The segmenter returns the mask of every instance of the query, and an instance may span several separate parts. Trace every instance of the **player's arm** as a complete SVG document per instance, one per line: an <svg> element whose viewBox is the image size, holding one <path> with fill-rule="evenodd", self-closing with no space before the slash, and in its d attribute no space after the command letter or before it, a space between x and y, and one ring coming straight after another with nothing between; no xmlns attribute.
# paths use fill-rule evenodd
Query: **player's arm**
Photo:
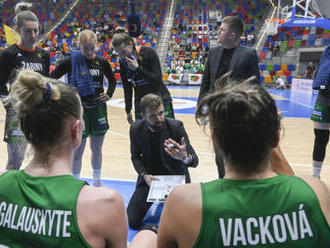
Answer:
<svg viewBox="0 0 330 248"><path fill-rule="evenodd" d="M45 51L45 59L44 64L45 68L43 68L43 75L47 77L49 76L50 70L50 55L49 53Z"/></svg>
<svg viewBox="0 0 330 248"><path fill-rule="evenodd" d="M126 248L127 244L128 223L124 201L118 192L111 190L112 191L107 200L108 209L104 211L108 211L107 217L104 221L104 227L106 238L106 247L113 248ZM100 211L104 210L103 208L99 208Z"/></svg>
<svg viewBox="0 0 330 248"><path fill-rule="evenodd" d="M329 190L327 186L324 182L317 178L313 176L298 176L301 178L312 187L312 188L316 194L320 204L321 209L326 219L329 226L330 226L330 195Z"/></svg>
<svg viewBox="0 0 330 248"><path fill-rule="evenodd" d="M180 186L173 189L169 195L166 201L161 217L158 237L157 240L157 248L164 248L189 247L193 247L194 244L198 236L202 220L201 207L202 203L200 185L198 184L188 184ZM190 217L194 216L194 218Z"/></svg>
<svg viewBox="0 0 330 248"><path fill-rule="evenodd" d="M126 114L131 113L132 107L133 88L131 83L129 81L128 83L127 73L128 73L124 66L120 61L120 72L123 88L124 92L125 108Z"/></svg>
<svg viewBox="0 0 330 248"><path fill-rule="evenodd" d="M104 67L103 65L104 75L106 76L108 84L107 95L110 97L108 98L112 98L114 92L116 87L116 80L110 64L106 61L104 61Z"/></svg>
<svg viewBox="0 0 330 248"><path fill-rule="evenodd" d="M79 195L77 207L77 216L79 228L86 241L93 247L122 248L126 248L127 240L127 233L128 227L126 213L123 199L117 191L106 188L96 188L89 186L84 186Z"/></svg>
<svg viewBox="0 0 330 248"><path fill-rule="evenodd" d="M13 70L10 60L11 56L10 52L9 54L6 50L2 52L0 56L0 97L4 97L8 95L8 89L6 85L7 81L8 82L12 68Z"/></svg>
<svg viewBox="0 0 330 248"><path fill-rule="evenodd" d="M62 77L64 75L68 73L71 73L71 59L70 57L66 57L58 63L58 64L55 68L50 74L50 77L53 78L58 79Z"/></svg>
<svg viewBox="0 0 330 248"><path fill-rule="evenodd" d="M271 154L270 157L270 168L276 173L286 175L294 176L294 172L289 164L279 146L278 146L273 149Z"/></svg>

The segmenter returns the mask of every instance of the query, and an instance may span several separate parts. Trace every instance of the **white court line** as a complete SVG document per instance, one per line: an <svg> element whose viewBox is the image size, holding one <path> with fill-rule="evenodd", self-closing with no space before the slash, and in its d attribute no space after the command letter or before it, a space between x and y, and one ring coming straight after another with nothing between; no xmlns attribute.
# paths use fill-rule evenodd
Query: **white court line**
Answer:
<svg viewBox="0 0 330 248"><path fill-rule="evenodd" d="M290 164L290 166L295 167L312 167L312 165L310 164ZM122 133L118 133L110 130L109 132L112 134L122 137L127 138L128 140L129 136L121 134ZM206 152L196 151L197 154L201 154L210 156L214 156L214 153L208 152ZM323 165L322 168L330 168L330 166L328 165Z"/></svg>
<svg viewBox="0 0 330 248"><path fill-rule="evenodd" d="M299 167L312 167L312 164L290 164L290 166ZM322 168L327 167L325 168L330 168L330 166L326 165L323 165Z"/></svg>
<svg viewBox="0 0 330 248"><path fill-rule="evenodd" d="M114 131L109 130L109 134L110 133L117 136L123 137L128 139L129 137L129 136L119 133L118 133Z"/></svg>
<svg viewBox="0 0 330 248"><path fill-rule="evenodd" d="M313 109L313 107L299 102L291 99L286 98L282 96L271 93L271 94L283 99L286 100L293 102L297 104L308 108ZM281 99L276 99L279 100Z"/></svg>
<svg viewBox="0 0 330 248"><path fill-rule="evenodd" d="M135 184L136 180L128 180L116 179L104 177L100 178L103 180L113 181L120 182L134 182ZM80 177L80 180L86 179L90 180L94 180L92 178L86 177Z"/></svg>
<svg viewBox="0 0 330 248"><path fill-rule="evenodd" d="M214 153L206 152L200 152L199 150L198 154L209 155L210 156L214 156Z"/></svg>
<svg viewBox="0 0 330 248"><path fill-rule="evenodd" d="M106 178L102 178L102 180L114 181L123 182L136 182L136 180L126 180L114 179ZM292 164L289 166L294 167L312 167L312 165L304 164ZM327 167L325 168L330 168L330 166L322 166L322 168ZM92 178L89 178L83 177L83 179L88 179L92 180Z"/></svg>
<svg viewBox="0 0 330 248"><path fill-rule="evenodd" d="M312 167L312 164L290 164L290 166L297 167ZM206 155L213 156L214 156L214 153L206 152L198 152L196 153ZM323 165L322 168L327 167L325 168L330 168L330 166L328 165Z"/></svg>
<svg viewBox="0 0 330 248"><path fill-rule="evenodd" d="M297 167L314 167L310 164L290 164L290 166ZM111 133L118 136L123 137L128 139L129 137L126 135L112 131L108 131ZM204 152L196 151L197 154L201 154L210 156L214 156L214 153L210 152ZM322 168L330 168L330 165L323 165Z"/></svg>
<svg viewBox="0 0 330 248"><path fill-rule="evenodd" d="M291 99L286 99L288 100L293 102L299 105L305 106L306 107L310 109L313 109L313 107L299 102ZM283 98L285 99L287 98Z"/></svg>

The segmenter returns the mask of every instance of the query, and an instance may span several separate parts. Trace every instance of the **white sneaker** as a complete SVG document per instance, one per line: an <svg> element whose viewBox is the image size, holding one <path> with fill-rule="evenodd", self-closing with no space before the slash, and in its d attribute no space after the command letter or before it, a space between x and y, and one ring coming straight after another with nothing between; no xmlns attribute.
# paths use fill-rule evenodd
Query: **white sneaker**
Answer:
<svg viewBox="0 0 330 248"><path fill-rule="evenodd" d="M107 187L102 183L101 179L98 179L94 180L94 178L91 185L94 187Z"/></svg>

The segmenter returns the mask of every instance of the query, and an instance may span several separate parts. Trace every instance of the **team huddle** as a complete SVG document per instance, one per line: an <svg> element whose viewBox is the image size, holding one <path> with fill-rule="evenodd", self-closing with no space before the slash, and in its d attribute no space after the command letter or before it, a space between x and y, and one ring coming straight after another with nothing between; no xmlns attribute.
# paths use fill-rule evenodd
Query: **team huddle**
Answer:
<svg viewBox="0 0 330 248"><path fill-rule="evenodd" d="M153 247L330 247L330 200L328 187L315 176L296 177L279 147L281 118L273 98L260 84L257 55L254 49L240 45L240 36L243 30L243 23L237 16L228 16L223 19L218 34L219 46L211 49L207 60L195 115L198 124L210 130L220 179L204 183L191 183L188 168L197 167L200 162L182 122L175 119L171 94L163 82L159 59L153 48L137 46L134 39L123 29L118 29L112 40L112 46L120 58L120 71L124 92L126 117L130 125L131 159L138 176L135 189L126 210L122 196L117 191L104 187L101 180L102 158L102 148L106 132L109 128L106 102L112 98L116 87L116 79L107 60L96 54L97 36L92 30L82 30L78 36L79 51L72 51L70 55L59 62L51 73L49 54L37 46L39 20L24 1L15 7L15 24L21 37L20 41L4 50L0 57L0 96L6 111L5 135L4 139L7 144L8 159L6 171L0 172L0 247L127 247L128 227L139 231L129 245L130 248ZM158 179L154 175L184 175L187 183L173 189L166 200L159 224L144 225L143 220L152 203L146 201L151 182ZM93 180L91 186L80 179L83 154L89 136L92 154ZM20 170L28 143L34 152L25 167ZM68 75L68 82L64 83L58 79L64 75ZM109 82L106 92L103 87L104 78ZM133 94L135 115L131 114Z"/></svg>

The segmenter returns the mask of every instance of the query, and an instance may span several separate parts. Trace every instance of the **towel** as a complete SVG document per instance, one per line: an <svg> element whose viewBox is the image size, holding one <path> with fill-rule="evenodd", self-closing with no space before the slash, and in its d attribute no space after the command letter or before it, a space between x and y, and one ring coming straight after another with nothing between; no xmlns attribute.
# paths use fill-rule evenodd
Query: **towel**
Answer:
<svg viewBox="0 0 330 248"><path fill-rule="evenodd" d="M94 84L93 79L89 72L85 59L81 52L76 52L72 51L71 54L71 68L72 66L70 85L77 88L80 96L84 96L91 95L95 94Z"/></svg>
<svg viewBox="0 0 330 248"><path fill-rule="evenodd" d="M327 88L329 86L330 76L330 46L327 46L327 47L324 51L321 57L319 66L315 75L312 88L317 90L319 89L323 90Z"/></svg>

